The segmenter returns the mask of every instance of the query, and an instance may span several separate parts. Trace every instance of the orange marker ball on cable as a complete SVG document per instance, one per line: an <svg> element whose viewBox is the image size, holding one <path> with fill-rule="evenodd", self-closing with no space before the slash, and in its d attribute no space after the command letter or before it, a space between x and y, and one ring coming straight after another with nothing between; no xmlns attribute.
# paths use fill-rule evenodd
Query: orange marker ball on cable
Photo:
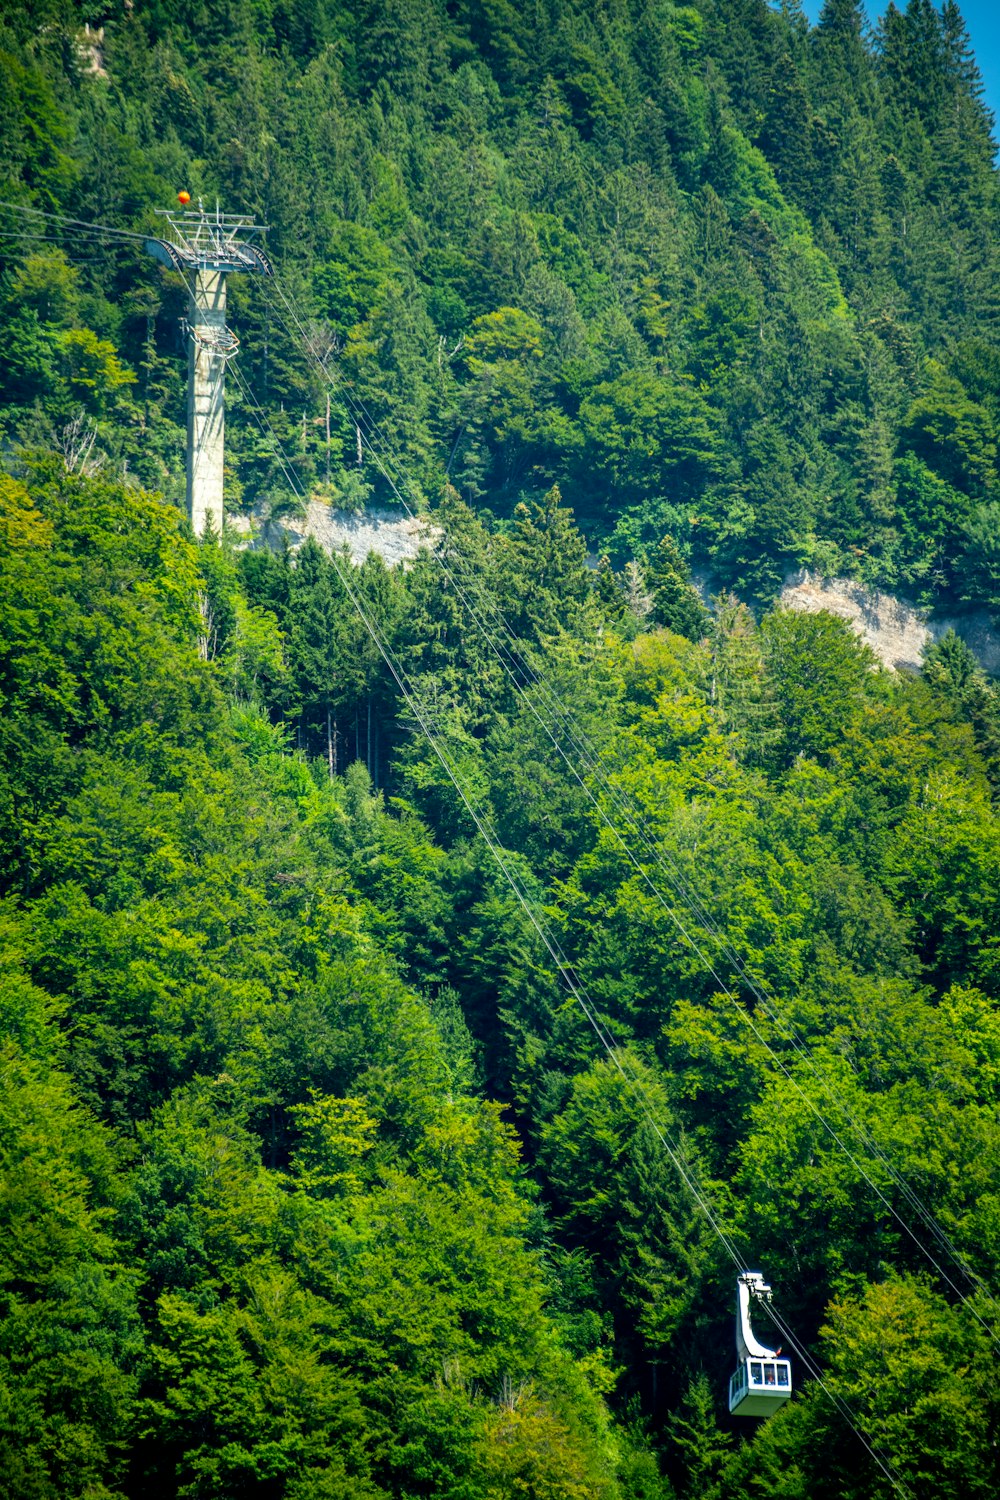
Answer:
<svg viewBox="0 0 1000 1500"><path fill-rule="evenodd" d="M185 190L181 190L178 194L178 200L181 205L187 205L191 200L191 194Z"/></svg>

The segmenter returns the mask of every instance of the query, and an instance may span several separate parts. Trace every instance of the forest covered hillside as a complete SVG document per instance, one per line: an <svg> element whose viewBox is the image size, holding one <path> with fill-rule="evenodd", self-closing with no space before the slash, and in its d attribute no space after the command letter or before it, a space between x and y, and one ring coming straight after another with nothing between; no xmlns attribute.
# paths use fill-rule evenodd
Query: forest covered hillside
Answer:
<svg viewBox="0 0 1000 1500"><path fill-rule="evenodd" d="M789 567L844 573L952 611L1000 609L998 202L992 126L957 7L912 0L869 33L850 0L830 0L812 30L794 0L511 5L504 0L77 5L0 6L0 1072L0 1492L20 1500L696 1500L991 1499L1000 1487L1000 696L954 633L930 648L919 676L886 672L838 619L773 606ZM181 189L265 220L276 279L230 277L230 320L242 343L227 387L228 509L280 520L316 496L344 509L405 502L432 515L435 542L405 567L192 532L184 516L185 291L141 245ZM765 1423L728 1416L736 1265L761 1268L797 1394ZM691 585L691 569L712 579L712 608Z"/></svg>
<svg viewBox="0 0 1000 1500"><path fill-rule="evenodd" d="M102 9L42 0L7 7L1 71L3 187L0 217L5 255L0 376L8 440L57 442L82 410L114 464L175 498L183 494L183 293L141 249L81 225L147 230L181 188L272 225L266 240L290 296L334 360L337 388L365 405L416 504L437 502L445 475L467 501L502 517L558 482L594 550L620 568L669 533L717 585L769 599L791 566L851 574L925 602L997 607L998 215L991 121L957 6L891 6L872 35L855 0L830 0L812 31L793 0L772 11L762 0L514 6L403 0L111 5ZM244 379L274 419L306 485L321 484L343 503L391 497L369 450L358 473L354 427L336 398L328 449L322 384L301 354L287 307L263 280L232 277L230 296ZM235 390L230 390L231 506L289 507L289 488ZM67 230L42 212L82 221Z"/></svg>

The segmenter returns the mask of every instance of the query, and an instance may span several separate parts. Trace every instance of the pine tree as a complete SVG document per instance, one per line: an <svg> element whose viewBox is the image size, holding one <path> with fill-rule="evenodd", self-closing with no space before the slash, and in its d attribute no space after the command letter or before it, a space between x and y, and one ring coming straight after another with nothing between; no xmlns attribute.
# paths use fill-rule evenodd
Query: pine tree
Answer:
<svg viewBox="0 0 1000 1500"><path fill-rule="evenodd" d="M753 764L763 765L780 738L780 715L776 695L768 676L755 622L751 611L732 594L722 594L715 600L710 635L710 676L706 686L707 695L727 733L731 735L738 755Z"/></svg>
<svg viewBox="0 0 1000 1500"><path fill-rule="evenodd" d="M775 168L776 177L793 202L808 208L813 177L817 169L813 151L814 126L807 88L797 61L790 51L784 51L775 66L764 107L759 144Z"/></svg>
<svg viewBox="0 0 1000 1500"><path fill-rule="evenodd" d="M618 624L626 612L625 596L621 582L615 573L608 557L605 553L600 558L594 582L594 593L604 617L611 623Z"/></svg>
<svg viewBox="0 0 1000 1500"><path fill-rule="evenodd" d="M652 619L655 623L694 640L699 640L706 633L707 613L696 590L690 580L690 571L671 536L667 535L661 541L647 571L647 582L652 594Z"/></svg>
<svg viewBox="0 0 1000 1500"><path fill-rule="evenodd" d="M885 259L884 232L878 165L880 155L878 142L883 122L872 59L865 42L866 21L860 0L826 0L811 42L811 92L813 101L816 172L809 211L815 223L827 222L836 239L827 242L850 290L858 290L862 283L876 276Z"/></svg>
<svg viewBox="0 0 1000 1500"><path fill-rule="evenodd" d="M928 648L924 655L923 675L934 691L946 699L971 725L977 746L986 764L986 769L995 790L1000 791L1000 695L995 684L989 681L970 649L953 630L949 629L941 639Z"/></svg>
<svg viewBox="0 0 1000 1500"><path fill-rule="evenodd" d="M731 1446L731 1436L719 1428L712 1388L705 1373L700 1371L690 1379L681 1405L670 1420L670 1442L677 1455L683 1472L682 1495L690 1500L703 1500L712 1493L713 1485L719 1478Z"/></svg>
<svg viewBox="0 0 1000 1500"><path fill-rule="evenodd" d="M950 203L953 217L970 227L996 198L995 176L993 169L995 146L992 136L994 118L984 103L982 78L974 58L967 30L954 0L948 0L942 9L940 24L944 95L939 126L931 138L938 163L932 187Z"/></svg>

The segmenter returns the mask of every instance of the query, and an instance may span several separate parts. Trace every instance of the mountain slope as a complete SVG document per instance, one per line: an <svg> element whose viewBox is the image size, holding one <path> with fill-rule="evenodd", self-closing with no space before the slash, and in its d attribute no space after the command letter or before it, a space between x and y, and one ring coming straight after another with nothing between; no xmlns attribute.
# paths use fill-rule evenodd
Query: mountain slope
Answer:
<svg viewBox="0 0 1000 1500"><path fill-rule="evenodd" d="M997 406L996 175L979 79L957 9L916 0L866 37L858 4L834 0L810 33L796 7L621 5L606 11L552 3L526 18L502 7L414 2L355 11L332 5L205 8L141 4L105 17L100 46L73 40L84 15L60 6L7 56L6 91L26 104L7 113L5 198L89 220L145 225L181 186L261 216L283 280L333 349L341 388L377 422L383 459L400 463L414 498L436 500L445 472L464 497L502 514L559 481L597 551L610 547L617 567L670 532L725 585L771 597L789 565L813 565L923 597L993 606ZM180 291L135 252L52 229L68 250L7 238L5 393L10 434L55 433L82 407L100 425L104 443L146 481L180 493ZM233 320L245 342L241 368L274 417L306 483L327 483L350 504L370 486L389 499L372 451L356 473L354 424L335 401L332 445L326 450L322 392L288 336L289 310L265 283L232 278ZM287 485L231 390L232 503L288 504ZM25 218L6 212L7 231L25 234Z"/></svg>

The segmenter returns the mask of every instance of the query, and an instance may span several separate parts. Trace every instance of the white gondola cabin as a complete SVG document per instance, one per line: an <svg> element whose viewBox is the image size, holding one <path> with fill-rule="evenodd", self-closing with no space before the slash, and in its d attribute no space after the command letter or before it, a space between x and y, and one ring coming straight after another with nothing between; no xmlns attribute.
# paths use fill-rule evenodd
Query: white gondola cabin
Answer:
<svg viewBox="0 0 1000 1500"><path fill-rule="evenodd" d="M736 1336L738 1364L729 1384L729 1409L732 1414L753 1417L769 1416L788 1400L792 1392L791 1369L788 1359L781 1357L781 1350L772 1350L761 1344L754 1336L750 1320L751 1300L770 1300L771 1290L759 1272L746 1272L737 1277L737 1303Z"/></svg>

